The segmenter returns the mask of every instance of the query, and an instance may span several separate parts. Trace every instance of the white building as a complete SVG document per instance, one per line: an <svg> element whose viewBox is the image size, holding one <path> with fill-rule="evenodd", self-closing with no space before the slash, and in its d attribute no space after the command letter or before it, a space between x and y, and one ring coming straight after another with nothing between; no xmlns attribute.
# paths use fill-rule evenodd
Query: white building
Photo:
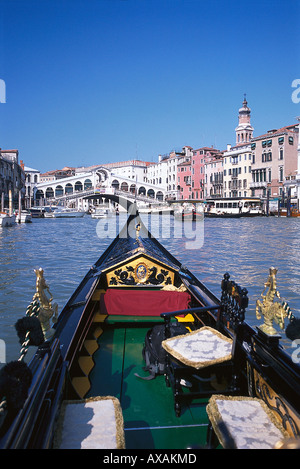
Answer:
<svg viewBox="0 0 300 469"><path fill-rule="evenodd" d="M155 185L161 188L166 191L166 197L169 199L177 199L179 196L178 192L177 173L177 168L179 164L186 161L190 161L193 154L193 149L189 146L184 146L180 152L176 151L173 151L168 154L163 156L159 155L159 162L148 166L147 171L148 183Z"/></svg>
<svg viewBox="0 0 300 469"><path fill-rule="evenodd" d="M34 197L34 189L40 181L40 171L29 167L24 165L23 164L23 168L25 175L25 208L30 208L32 205Z"/></svg>
<svg viewBox="0 0 300 469"><path fill-rule="evenodd" d="M224 197L247 197L251 196L251 192L250 185L252 181L251 166L252 159L251 146L250 142L253 136L253 128L250 123L251 110L247 104L246 98L244 96L243 106L239 110L239 123L235 130L236 134L236 144L232 147L228 145L223 157L224 164L223 167L223 173L224 177L223 181L223 193Z"/></svg>

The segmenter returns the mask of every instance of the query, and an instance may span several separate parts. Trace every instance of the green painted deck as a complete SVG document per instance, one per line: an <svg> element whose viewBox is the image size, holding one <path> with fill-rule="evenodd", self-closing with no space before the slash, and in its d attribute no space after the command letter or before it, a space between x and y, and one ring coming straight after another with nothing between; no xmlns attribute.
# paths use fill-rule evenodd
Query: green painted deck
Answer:
<svg viewBox="0 0 300 469"><path fill-rule="evenodd" d="M145 335L151 324L141 324L124 323L112 325L105 324L103 333L99 339L99 348L94 355L95 366L90 374L91 388L87 397L102 395L111 395L116 397L120 400L124 416L126 449L184 449L194 447L204 446L206 441L207 424L206 407L207 400L203 399L183 409L181 417L177 418L175 414L172 390L166 386L164 376L158 376L153 380L147 381L137 378L134 373L144 376L148 375L143 369L144 364L142 356L142 351Z"/></svg>

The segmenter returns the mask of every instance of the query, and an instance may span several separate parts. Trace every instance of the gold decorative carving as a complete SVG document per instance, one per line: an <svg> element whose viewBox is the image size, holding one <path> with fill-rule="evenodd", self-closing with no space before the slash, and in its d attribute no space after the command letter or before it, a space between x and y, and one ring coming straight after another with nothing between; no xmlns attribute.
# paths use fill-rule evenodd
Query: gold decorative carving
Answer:
<svg viewBox="0 0 300 469"><path fill-rule="evenodd" d="M286 308L280 303L274 301L275 297L280 298L280 294L277 288L276 278L277 270L274 266L269 269L269 274L267 282L265 283L265 287L261 295L262 300L256 300L256 316L258 320L264 317L264 324L258 328L268 335L276 335L277 333L276 329L272 326L274 322L278 324L281 329L284 329L284 320L288 314ZM266 289L267 291L265 295Z"/></svg>
<svg viewBox="0 0 300 469"><path fill-rule="evenodd" d="M257 396L261 398L267 405L272 411L274 415L283 426L287 432L291 437L299 436L300 428L300 420L299 416L291 406L282 397L271 388L258 372L254 368L254 377L255 389Z"/></svg>
<svg viewBox="0 0 300 469"><path fill-rule="evenodd" d="M46 340L50 339L53 335L55 331L50 324L51 317L54 324L57 320L58 314L58 307L57 303L53 302L53 297L47 284L44 277L44 272L42 268L34 270L36 277L36 292L34 296L33 295L33 300L38 300L39 304L39 309L38 318L40 321L44 336Z"/></svg>
<svg viewBox="0 0 300 469"><path fill-rule="evenodd" d="M108 287L119 286L147 285L159 286L174 285L174 272L167 266L161 265L144 256L132 259L128 263L115 266L113 270L110 270L106 275Z"/></svg>

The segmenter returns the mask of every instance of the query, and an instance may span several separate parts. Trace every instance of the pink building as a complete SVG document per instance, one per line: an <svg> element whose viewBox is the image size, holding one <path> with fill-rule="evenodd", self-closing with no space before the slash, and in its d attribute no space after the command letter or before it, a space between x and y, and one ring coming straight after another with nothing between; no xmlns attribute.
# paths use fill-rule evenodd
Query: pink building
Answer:
<svg viewBox="0 0 300 469"><path fill-rule="evenodd" d="M192 199L192 180L191 161L189 160L190 161L185 161L177 165L177 178L179 193L179 198L187 200L188 199Z"/></svg>
<svg viewBox="0 0 300 469"><path fill-rule="evenodd" d="M277 130L269 130L266 134L256 137L251 140L252 159L251 171L252 169L252 181L250 185L252 191L252 195L260 197L265 197L268 191L270 197L280 197L285 185L292 182L296 183L297 167L298 158L297 154L297 150L299 134L299 130L297 124L281 128Z"/></svg>
<svg viewBox="0 0 300 469"><path fill-rule="evenodd" d="M189 200L203 200L206 195L218 194L222 194L223 173L222 164L222 153L218 150L211 147L203 147L192 151L192 154L189 159L178 165L177 170L177 179L180 199ZM209 178L205 173L207 160L214 160L211 164L212 171L209 174ZM209 187L214 188L208 192L205 188L207 182L209 182Z"/></svg>
<svg viewBox="0 0 300 469"><path fill-rule="evenodd" d="M212 151L210 148L207 152L205 159L205 189L204 196L205 198L212 197L223 197L223 153L218 150Z"/></svg>

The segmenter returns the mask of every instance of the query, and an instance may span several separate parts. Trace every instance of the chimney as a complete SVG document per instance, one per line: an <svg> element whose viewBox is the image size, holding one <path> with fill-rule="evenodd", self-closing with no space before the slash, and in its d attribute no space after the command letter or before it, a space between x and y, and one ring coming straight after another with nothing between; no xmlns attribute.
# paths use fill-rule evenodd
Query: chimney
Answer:
<svg viewBox="0 0 300 469"><path fill-rule="evenodd" d="M23 171L24 171L24 165L23 160L20 160L20 165Z"/></svg>

